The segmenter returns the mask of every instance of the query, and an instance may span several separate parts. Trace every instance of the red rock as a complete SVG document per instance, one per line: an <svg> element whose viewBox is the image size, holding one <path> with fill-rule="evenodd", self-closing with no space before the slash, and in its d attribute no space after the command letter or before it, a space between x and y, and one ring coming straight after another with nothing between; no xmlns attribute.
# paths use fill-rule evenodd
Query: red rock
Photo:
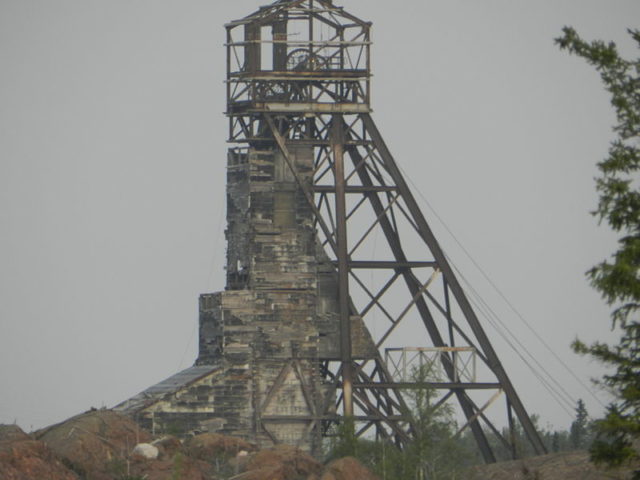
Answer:
<svg viewBox="0 0 640 480"><path fill-rule="evenodd" d="M319 480L337 480L335 476L330 472L324 472ZM310 480L315 480L313 479L307 479Z"/></svg>
<svg viewBox="0 0 640 480"><path fill-rule="evenodd" d="M33 439L18 427L13 425L8 426L0 425L0 480L31 480L36 479L59 480L78 480L78 476L66 467L45 444Z"/></svg>
<svg viewBox="0 0 640 480"><path fill-rule="evenodd" d="M270 474L266 478L277 480L296 480L307 477L313 474L319 474L322 470L322 465L308 454L295 447L286 445L278 445L273 448L262 450L251 457L248 462L246 469L248 474L254 471L261 471L265 474ZM246 478L258 480L261 477L253 477L249 476ZM239 480L244 479L244 477L239 477Z"/></svg>
<svg viewBox="0 0 640 480"><path fill-rule="evenodd" d="M233 477L233 480L296 480L302 477L287 476L284 468L282 465L276 466L272 465L251 470Z"/></svg>
<svg viewBox="0 0 640 480"><path fill-rule="evenodd" d="M326 466L325 470L319 480L380 480L379 477L372 472L355 458L351 457L345 457L333 461Z"/></svg>
<svg viewBox="0 0 640 480"><path fill-rule="evenodd" d="M173 457L161 460L149 460L145 461L139 460L131 464L130 476L144 478L147 480L165 480L175 478L182 480L208 480L214 478L211 471L213 467L205 462L194 459L179 453Z"/></svg>
<svg viewBox="0 0 640 480"><path fill-rule="evenodd" d="M128 456L136 444L151 441L150 433L140 429L138 425L129 418L109 410L93 410L42 430L36 433L36 437L43 442L75 471L94 480L111 480L114 476L126 474Z"/></svg>

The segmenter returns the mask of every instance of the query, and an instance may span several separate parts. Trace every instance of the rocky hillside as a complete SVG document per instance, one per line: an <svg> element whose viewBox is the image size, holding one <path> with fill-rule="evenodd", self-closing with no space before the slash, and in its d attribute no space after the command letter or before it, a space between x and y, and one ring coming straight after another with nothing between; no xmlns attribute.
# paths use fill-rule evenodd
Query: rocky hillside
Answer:
<svg viewBox="0 0 640 480"><path fill-rule="evenodd" d="M583 451L575 451L552 454L520 460L473 467L465 480L605 480L631 480L633 469L637 469L640 465L630 466L614 470L598 468L590 462L588 453Z"/></svg>
<svg viewBox="0 0 640 480"><path fill-rule="evenodd" d="M295 447L283 445L259 451L251 444L242 440L215 434L201 434L183 442L172 436L155 437L141 429L129 418L108 410L94 410L28 435L15 425L0 425L0 480L274 480L381 480L355 458L343 458L324 465ZM631 468L615 471L594 468L585 452L571 452L471 468L464 480L576 480L631 479Z"/></svg>
<svg viewBox="0 0 640 480"><path fill-rule="evenodd" d="M9 480L228 480L379 480L368 469L355 459L346 457L324 465L295 447L283 445L257 452L253 445L242 440L215 434L204 434L193 437L184 443L172 435L153 438L151 434L140 429L132 420L109 410L94 410L28 435L17 426L9 425L0 426L0 479Z"/></svg>

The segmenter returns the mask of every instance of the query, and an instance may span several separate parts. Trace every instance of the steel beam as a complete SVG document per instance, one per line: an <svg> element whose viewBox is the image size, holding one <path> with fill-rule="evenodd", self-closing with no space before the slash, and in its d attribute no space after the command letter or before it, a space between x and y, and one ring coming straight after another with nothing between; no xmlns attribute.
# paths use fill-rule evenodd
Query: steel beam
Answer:
<svg viewBox="0 0 640 480"><path fill-rule="evenodd" d="M430 337L434 345L438 347L447 346L442 338L423 296L417 294L423 285L410 270L403 270L402 275L412 296L416 299L416 305ZM406 262L406 258L396 231L386 214L379 221L391 249L397 261ZM475 438L484 460L488 463L496 462L495 456L483 431L478 422L474 421L471 426ZM456 397L467 419L471 418L475 413L472 405L464 391L456 390ZM385 208L376 194L366 193L377 216ZM367 169L360 168L358 172L361 183L366 186L374 185ZM354 165L358 165L362 159L356 147L349 147L348 151ZM443 365L450 379L453 380L454 376L453 366L444 359L448 357L443 357Z"/></svg>
<svg viewBox="0 0 640 480"><path fill-rule="evenodd" d="M335 115L332 122L331 131L335 184L336 237L338 272L338 297L340 324L340 350L342 365L343 391L343 405L345 417L353 417L353 392L352 388L353 378L353 359L351 345L350 306L349 287L349 278L346 212L346 199L344 165L344 142L343 121L341 115Z"/></svg>
<svg viewBox="0 0 640 480"><path fill-rule="evenodd" d="M423 261L353 261L353 260L348 263L349 268L354 269L391 269L395 270L417 268L434 268L438 266L435 262ZM336 264L338 263L334 262L332 263Z"/></svg>
<svg viewBox="0 0 640 480"><path fill-rule="evenodd" d="M493 382L475 383L434 382L393 382L389 383L379 382L372 382L368 383L354 383L353 388L386 389L400 389L404 390L409 389L421 389L426 388L446 390L483 390L498 389L501 387L500 383Z"/></svg>
<svg viewBox="0 0 640 480"><path fill-rule="evenodd" d="M363 114L361 117L367 131L373 140L385 163L385 166L402 193L403 198L419 229L420 234L427 245L444 274L453 295L456 299L469 325L488 360L488 364L498 379L504 389L519 420L536 453L541 454L547 453L546 449L507 374L489 340L443 252L406 183L397 165L372 119L369 114Z"/></svg>

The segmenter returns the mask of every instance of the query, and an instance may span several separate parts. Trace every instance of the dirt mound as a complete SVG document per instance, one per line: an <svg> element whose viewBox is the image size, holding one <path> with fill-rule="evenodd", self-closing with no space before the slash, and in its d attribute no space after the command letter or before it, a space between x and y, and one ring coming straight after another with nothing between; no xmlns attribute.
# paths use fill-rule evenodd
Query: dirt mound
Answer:
<svg viewBox="0 0 640 480"><path fill-rule="evenodd" d="M286 445L278 445L272 448L260 451L251 457L248 461L246 468L246 472L236 477L237 480L297 480L319 475L322 470L322 465L309 455L298 448Z"/></svg>
<svg viewBox="0 0 640 480"><path fill-rule="evenodd" d="M241 439L213 433L205 433L193 437L186 442L186 447L190 456L205 461L211 461L223 457L232 457L243 451L248 452L252 452L256 450L255 445Z"/></svg>
<svg viewBox="0 0 640 480"><path fill-rule="evenodd" d="M29 480L38 479L59 480L78 480L78 476L66 467L45 444L32 438L15 425L0 425L0 479L5 480Z"/></svg>
<svg viewBox="0 0 640 480"><path fill-rule="evenodd" d="M36 433L36 438L44 443L59 456L76 472L82 476L87 476L94 480L109 480L123 471L129 454L135 445L142 442L148 442L151 438L147 432L141 429L131 419L109 410L93 410L47 428Z"/></svg>
<svg viewBox="0 0 640 480"><path fill-rule="evenodd" d="M597 467L590 461L588 452L577 451L552 454L520 460L473 467L468 471L467 480L530 480L534 479L551 480L623 480L631 479L633 468L630 467L612 470Z"/></svg>
<svg viewBox="0 0 640 480"><path fill-rule="evenodd" d="M377 476L356 459L352 457L345 457L333 461L327 465L322 475L318 480L379 480L379 477ZM311 476L309 480L313 480Z"/></svg>

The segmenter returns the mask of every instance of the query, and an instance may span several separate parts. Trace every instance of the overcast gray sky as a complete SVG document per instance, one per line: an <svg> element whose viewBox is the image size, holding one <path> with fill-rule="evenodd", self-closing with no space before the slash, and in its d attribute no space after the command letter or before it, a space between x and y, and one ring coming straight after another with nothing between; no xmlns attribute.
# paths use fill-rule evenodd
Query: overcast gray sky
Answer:
<svg viewBox="0 0 640 480"><path fill-rule="evenodd" d="M224 22L246 15L266 2L251 0L0 0L0 423L16 422L26 429L42 427L93 407L112 406L192 363L197 353L197 295L224 288L224 186L227 125L224 115ZM409 0L396 2L345 0L336 3L373 24L373 116L401 167L462 244L523 316L583 382L602 372L598 366L573 354L568 346L577 334L585 341L611 338L608 309L586 283L583 272L613 251L613 237L587 213L596 205L593 181L596 162L606 155L614 117L598 77L583 61L559 51L552 41L566 24L574 26L585 38L612 39L630 56L637 56L624 30L640 20L638 0ZM423 210L450 257L503 320L575 398L584 398L593 415L602 408L548 353L493 290L426 205ZM529 410L560 429L572 420L547 394L488 324L486 328Z"/></svg>

